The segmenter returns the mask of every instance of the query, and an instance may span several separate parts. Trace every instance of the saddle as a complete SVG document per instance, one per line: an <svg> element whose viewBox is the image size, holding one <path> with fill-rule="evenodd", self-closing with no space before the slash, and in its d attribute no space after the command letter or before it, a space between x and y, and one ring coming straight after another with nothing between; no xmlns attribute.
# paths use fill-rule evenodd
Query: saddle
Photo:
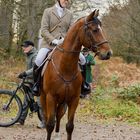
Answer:
<svg viewBox="0 0 140 140"><path fill-rule="evenodd" d="M50 50L47 54L41 65L40 65L38 69L40 69L41 77L43 77L44 72L48 64L48 63L51 59L52 53L53 53L55 49L50 49Z"/></svg>

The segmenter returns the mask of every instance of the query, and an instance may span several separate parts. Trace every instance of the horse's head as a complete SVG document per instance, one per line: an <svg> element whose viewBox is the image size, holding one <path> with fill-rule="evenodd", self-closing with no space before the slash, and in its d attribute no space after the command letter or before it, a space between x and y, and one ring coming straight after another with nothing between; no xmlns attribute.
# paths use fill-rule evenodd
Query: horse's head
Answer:
<svg viewBox="0 0 140 140"><path fill-rule="evenodd" d="M104 60L105 60L109 59L112 54L112 51L104 34L103 29L102 29L100 20L97 18L99 14L99 10L94 10L89 16L85 17L84 21L84 25L82 29L83 31L83 32L80 36L82 44L83 44L85 48L86 47L90 49L98 55L99 59Z"/></svg>

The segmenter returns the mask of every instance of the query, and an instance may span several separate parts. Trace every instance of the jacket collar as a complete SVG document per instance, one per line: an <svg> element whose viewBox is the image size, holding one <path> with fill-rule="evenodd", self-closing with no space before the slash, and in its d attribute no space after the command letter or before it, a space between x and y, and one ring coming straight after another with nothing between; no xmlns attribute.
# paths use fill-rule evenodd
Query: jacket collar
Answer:
<svg viewBox="0 0 140 140"><path fill-rule="evenodd" d="M53 6L53 11L52 12L58 19L62 19L67 13L67 9L65 7L62 17L59 17L57 10L56 5Z"/></svg>
<svg viewBox="0 0 140 140"><path fill-rule="evenodd" d="M36 52L36 48L34 47L25 55L29 56L34 53Z"/></svg>

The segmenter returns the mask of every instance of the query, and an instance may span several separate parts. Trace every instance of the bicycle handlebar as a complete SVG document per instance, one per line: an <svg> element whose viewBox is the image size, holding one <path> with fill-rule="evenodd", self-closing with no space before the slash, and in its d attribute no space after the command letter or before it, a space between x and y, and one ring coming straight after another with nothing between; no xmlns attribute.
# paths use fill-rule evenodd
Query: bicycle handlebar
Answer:
<svg viewBox="0 0 140 140"><path fill-rule="evenodd" d="M19 77L17 78L22 80L21 81L18 85L18 87L20 87L24 84L31 84L31 82L25 81L28 77L26 76L27 77L19 78Z"/></svg>

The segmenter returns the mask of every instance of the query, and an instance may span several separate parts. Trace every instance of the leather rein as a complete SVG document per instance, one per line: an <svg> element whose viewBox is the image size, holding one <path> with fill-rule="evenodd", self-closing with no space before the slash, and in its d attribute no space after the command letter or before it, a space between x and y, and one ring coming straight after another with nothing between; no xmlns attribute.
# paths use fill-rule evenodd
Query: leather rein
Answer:
<svg viewBox="0 0 140 140"><path fill-rule="evenodd" d="M85 33L89 38L91 43L93 39L94 40L93 36L92 35L91 30L90 32L86 31L89 29L88 25L93 23L94 21L87 22L86 17L85 18L85 22L83 26L81 27L84 27L85 31ZM98 48L102 45L106 43L108 43L108 41L106 40L104 40L100 42L93 45L94 44L91 44L89 50L93 51L91 50L96 49L97 51L97 53L96 51L94 57L99 53L98 50ZM66 49L59 47L61 46L56 46L56 48L60 51L64 53L79 53L83 51L72 51L64 50Z"/></svg>

